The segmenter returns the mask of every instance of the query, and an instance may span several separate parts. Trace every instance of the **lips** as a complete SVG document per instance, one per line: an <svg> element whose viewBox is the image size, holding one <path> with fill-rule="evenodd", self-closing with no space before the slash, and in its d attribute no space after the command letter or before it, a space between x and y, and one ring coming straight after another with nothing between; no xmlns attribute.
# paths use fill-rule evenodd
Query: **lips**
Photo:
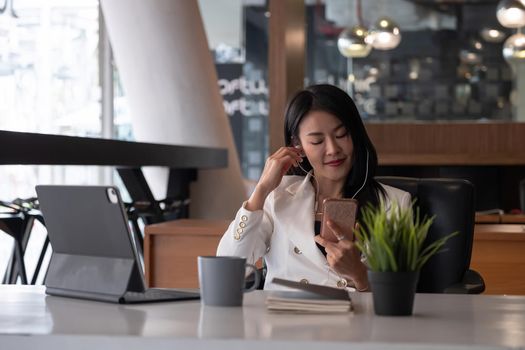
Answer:
<svg viewBox="0 0 525 350"><path fill-rule="evenodd" d="M344 157L343 159L333 160L335 161L326 162L325 165L332 166L332 167L336 167L342 164L345 160Z"/></svg>

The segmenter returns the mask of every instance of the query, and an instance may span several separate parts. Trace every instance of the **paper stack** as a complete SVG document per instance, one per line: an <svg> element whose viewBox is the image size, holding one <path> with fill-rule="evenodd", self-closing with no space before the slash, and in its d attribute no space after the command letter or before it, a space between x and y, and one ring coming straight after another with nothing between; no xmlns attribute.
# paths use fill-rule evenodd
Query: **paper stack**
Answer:
<svg viewBox="0 0 525 350"><path fill-rule="evenodd" d="M346 290L311 284L303 284L291 281L279 279L274 279L273 282L279 284L292 288L299 289L296 291L274 291L269 294L266 301L267 308L272 311L307 313L345 313L352 310L352 305L350 297Z"/></svg>

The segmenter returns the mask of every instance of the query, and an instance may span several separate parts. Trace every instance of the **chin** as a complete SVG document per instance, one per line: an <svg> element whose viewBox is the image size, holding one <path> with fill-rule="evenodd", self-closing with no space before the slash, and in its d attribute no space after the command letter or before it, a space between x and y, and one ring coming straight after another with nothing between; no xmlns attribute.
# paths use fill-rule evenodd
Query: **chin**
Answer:
<svg viewBox="0 0 525 350"><path fill-rule="evenodd" d="M330 169L329 171L325 171L323 175L326 178L332 181L338 181L345 180L349 172L344 170L345 169L336 170Z"/></svg>

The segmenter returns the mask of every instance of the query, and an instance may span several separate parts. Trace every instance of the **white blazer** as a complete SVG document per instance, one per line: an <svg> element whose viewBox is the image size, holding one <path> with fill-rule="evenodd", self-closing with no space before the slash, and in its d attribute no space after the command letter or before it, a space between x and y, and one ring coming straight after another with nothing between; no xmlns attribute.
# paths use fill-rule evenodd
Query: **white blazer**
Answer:
<svg viewBox="0 0 525 350"><path fill-rule="evenodd" d="M259 258L264 257L267 267L267 272L264 289L269 290L284 289L288 288L271 283L274 277L335 287L346 287L347 281L340 277L329 265L325 257L318 248L314 240L314 211L315 191L310 182L310 173L306 176L285 176L278 187L272 191L265 201L263 210L251 211L246 210L244 202L218 245L217 255L228 256L242 256L247 258L247 262L254 264ZM387 196L385 204L387 211L390 209L392 201L396 201L401 208L409 207L411 203L411 197L409 193L393 187L382 185L385 189Z"/></svg>

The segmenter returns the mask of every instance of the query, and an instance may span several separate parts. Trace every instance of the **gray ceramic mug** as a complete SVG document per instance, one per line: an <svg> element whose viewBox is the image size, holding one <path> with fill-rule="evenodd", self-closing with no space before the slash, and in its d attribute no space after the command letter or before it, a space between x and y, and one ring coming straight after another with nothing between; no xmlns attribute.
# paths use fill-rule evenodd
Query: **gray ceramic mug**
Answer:
<svg viewBox="0 0 525 350"><path fill-rule="evenodd" d="M260 281L260 277L256 266L246 263L246 259L241 257L225 256L198 256L198 270L201 300L204 305L213 306L242 306L243 300L243 293L250 292L256 289ZM250 288L246 290L245 285L246 267L253 269L255 274L255 284Z"/></svg>

